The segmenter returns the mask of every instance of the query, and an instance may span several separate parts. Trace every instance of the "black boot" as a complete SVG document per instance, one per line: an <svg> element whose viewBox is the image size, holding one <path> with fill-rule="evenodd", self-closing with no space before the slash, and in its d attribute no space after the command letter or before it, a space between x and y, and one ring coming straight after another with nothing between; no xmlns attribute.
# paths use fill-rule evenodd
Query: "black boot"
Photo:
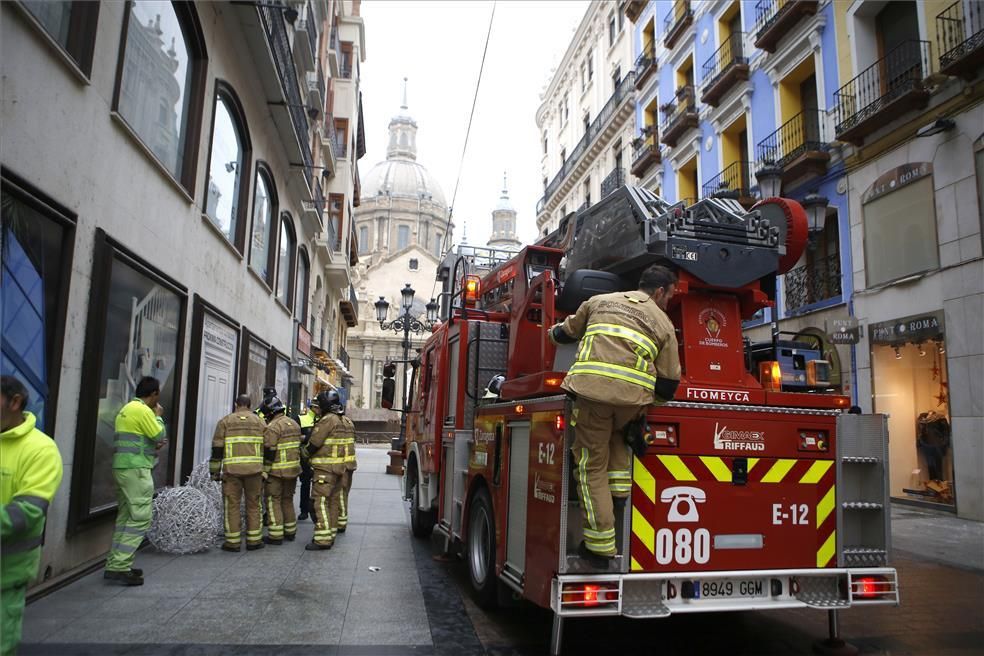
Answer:
<svg viewBox="0 0 984 656"><path fill-rule="evenodd" d="M587 548L585 542L582 541L579 545L577 551L580 558L588 563L593 568L607 571L613 559L594 552Z"/></svg>
<svg viewBox="0 0 984 656"><path fill-rule="evenodd" d="M264 536L263 541L265 544L276 545L283 545L283 539L275 539L268 536Z"/></svg>
<svg viewBox="0 0 984 656"><path fill-rule="evenodd" d="M309 551L326 550L330 550L333 545L327 545L319 544L314 542L310 542L305 546L305 550Z"/></svg>
<svg viewBox="0 0 984 656"><path fill-rule="evenodd" d="M248 542L246 547L247 551L250 551L262 549L265 547L265 543L261 543L249 544Z"/></svg>
<svg viewBox="0 0 984 656"><path fill-rule="evenodd" d="M114 581L126 586L138 586L143 585L144 582L142 574L137 574L134 570L124 571L108 571L104 571L104 579Z"/></svg>

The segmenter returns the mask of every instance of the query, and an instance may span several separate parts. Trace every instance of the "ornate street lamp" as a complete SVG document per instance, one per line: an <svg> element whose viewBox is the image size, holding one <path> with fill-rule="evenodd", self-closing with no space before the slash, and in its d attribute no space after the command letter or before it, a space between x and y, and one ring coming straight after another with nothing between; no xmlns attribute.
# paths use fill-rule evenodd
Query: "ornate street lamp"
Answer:
<svg viewBox="0 0 984 656"><path fill-rule="evenodd" d="M802 204L807 216L808 222L808 228L810 233L821 233L824 229L828 203L828 198L819 195L816 190L813 190L803 199Z"/></svg>
<svg viewBox="0 0 984 656"><path fill-rule="evenodd" d="M412 315L412 310L415 292L410 283L406 283L404 288L400 290L401 298L401 312L392 322L386 322L389 307L389 303L382 295L374 304L376 311L376 318L382 330L392 330L397 333L403 332L403 362L405 367L410 364L409 353L411 347L410 334L420 334L430 331L438 319L439 305L433 297L425 306L426 314L424 319ZM409 410L409 403L405 368L404 372L403 399L399 437L393 446L394 450L402 448L405 438L407 414Z"/></svg>
<svg viewBox="0 0 984 656"><path fill-rule="evenodd" d="M759 184L760 195L762 199L774 197L778 197L781 192L783 170L772 162L767 162L754 174Z"/></svg>

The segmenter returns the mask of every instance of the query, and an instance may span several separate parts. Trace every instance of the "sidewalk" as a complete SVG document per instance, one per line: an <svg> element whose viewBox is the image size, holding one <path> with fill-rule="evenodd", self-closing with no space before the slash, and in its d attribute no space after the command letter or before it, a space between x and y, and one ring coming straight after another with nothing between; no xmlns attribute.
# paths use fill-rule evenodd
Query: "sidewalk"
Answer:
<svg viewBox="0 0 984 656"><path fill-rule="evenodd" d="M177 556L145 551L138 555L136 565L145 571L145 585L129 588L108 584L98 571L27 606L21 654L139 654L180 653L179 645L215 645L208 653L272 653L272 648L243 648L249 645L297 645L305 653L393 654L431 652L432 640L397 477L385 475L386 450L358 448L359 467L351 491L349 526L330 552L305 552L304 545L312 539L313 523L300 521L297 541L237 555L213 549L201 554Z"/></svg>
<svg viewBox="0 0 984 656"><path fill-rule="evenodd" d="M936 512L909 505L892 503L892 552L904 552L917 558L965 569L984 571L984 523L962 519L947 513Z"/></svg>

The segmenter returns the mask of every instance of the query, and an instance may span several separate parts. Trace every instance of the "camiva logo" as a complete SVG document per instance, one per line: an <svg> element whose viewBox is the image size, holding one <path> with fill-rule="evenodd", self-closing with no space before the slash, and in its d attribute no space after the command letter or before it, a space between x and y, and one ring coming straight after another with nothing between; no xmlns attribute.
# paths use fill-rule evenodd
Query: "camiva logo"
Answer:
<svg viewBox="0 0 984 656"><path fill-rule="evenodd" d="M721 450L741 450L764 451L765 447L764 440L765 432L753 431L729 431L726 426L720 426L716 421L714 433L714 448Z"/></svg>

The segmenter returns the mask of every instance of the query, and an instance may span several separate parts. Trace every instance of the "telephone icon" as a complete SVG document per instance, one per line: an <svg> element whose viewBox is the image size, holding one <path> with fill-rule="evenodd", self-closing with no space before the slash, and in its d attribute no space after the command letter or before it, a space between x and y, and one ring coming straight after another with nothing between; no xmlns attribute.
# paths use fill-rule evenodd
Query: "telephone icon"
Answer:
<svg viewBox="0 0 984 656"><path fill-rule="evenodd" d="M696 504L706 502L706 493L701 489L688 486L668 487L662 491L660 498L661 502L671 504L668 513L667 522L699 522L699 516Z"/></svg>

